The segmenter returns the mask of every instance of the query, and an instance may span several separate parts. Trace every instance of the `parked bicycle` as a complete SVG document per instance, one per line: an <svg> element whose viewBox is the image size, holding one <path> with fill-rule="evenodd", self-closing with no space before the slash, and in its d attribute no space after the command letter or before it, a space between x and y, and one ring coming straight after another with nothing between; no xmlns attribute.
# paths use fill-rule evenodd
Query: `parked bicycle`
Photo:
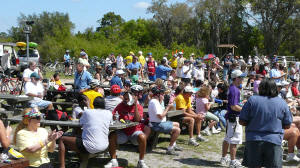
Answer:
<svg viewBox="0 0 300 168"><path fill-rule="evenodd" d="M21 90L22 86L22 79L20 77L16 77L14 78L4 74L5 73L1 73L0 78L1 78L0 81L1 81L0 86L0 93L3 94L11 94L16 95L21 94L22 88Z"/></svg>

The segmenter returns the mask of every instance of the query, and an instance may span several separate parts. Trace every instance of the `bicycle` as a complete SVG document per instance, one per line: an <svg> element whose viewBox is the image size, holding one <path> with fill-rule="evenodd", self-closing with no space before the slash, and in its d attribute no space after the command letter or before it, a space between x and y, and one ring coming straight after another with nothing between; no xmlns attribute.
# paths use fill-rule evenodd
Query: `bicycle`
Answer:
<svg viewBox="0 0 300 168"><path fill-rule="evenodd" d="M53 63L50 58L50 62L49 62L45 64L43 69L45 70L43 71L49 72L47 71L53 72L57 72L59 73L64 72L64 67L63 63L58 61L57 58Z"/></svg>
<svg viewBox="0 0 300 168"><path fill-rule="evenodd" d="M18 77L14 78L8 76L4 74L1 75L1 76L0 93L3 94L10 94L17 95L21 94L22 80L21 81Z"/></svg>

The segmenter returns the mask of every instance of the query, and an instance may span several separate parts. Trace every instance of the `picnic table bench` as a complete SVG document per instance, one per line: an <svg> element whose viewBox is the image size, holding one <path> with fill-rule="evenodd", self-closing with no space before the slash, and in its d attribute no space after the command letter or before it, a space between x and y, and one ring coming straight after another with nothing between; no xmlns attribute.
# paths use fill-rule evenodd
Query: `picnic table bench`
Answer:
<svg viewBox="0 0 300 168"><path fill-rule="evenodd" d="M10 163L0 163L0 167L3 168L25 168L29 166L29 160L25 159L20 159L18 160L12 160L12 162Z"/></svg>
<svg viewBox="0 0 300 168"><path fill-rule="evenodd" d="M4 94L0 94L0 99L5 100L7 103L4 108L9 111L13 111L15 113L12 115L15 115L19 113L19 112L16 107L17 107L18 104L22 104L22 107L29 107L29 101L32 100L33 100L33 98L25 95L12 95Z"/></svg>

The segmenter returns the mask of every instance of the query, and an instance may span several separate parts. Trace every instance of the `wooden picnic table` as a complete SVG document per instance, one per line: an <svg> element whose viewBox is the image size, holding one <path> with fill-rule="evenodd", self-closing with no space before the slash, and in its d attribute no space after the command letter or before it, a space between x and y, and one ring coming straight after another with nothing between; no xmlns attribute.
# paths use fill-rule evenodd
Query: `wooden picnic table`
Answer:
<svg viewBox="0 0 300 168"><path fill-rule="evenodd" d="M4 94L0 94L0 99L6 100L6 101L9 106L8 105L7 110L16 112L16 105L20 103L22 103L23 107L29 107L28 101L33 100L33 97L31 97L24 95L16 95Z"/></svg>
<svg viewBox="0 0 300 168"><path fill-rule="evenodd" d="M0 167L3 168L25 168L29 166L29 160L25 159L20 159L18 160L12 160L12 162L10 163L0 163Z"/></svg>
<svg viewBox="0 0 300 168"><path fill-rule="evenodd" d="M72 128L81 127L79 120L69 121L59 121L49 120L41 119L40 124L46 126L58 126L58 125L62 127L70 127ZM110 125L109 129L112 130L117 130L126 128L131 127L138 125L138 122L120 123L122 122L114 122L114 123ZM23 118L22 115L19 115L15 116L7 118L8 121L19 122L21 122Z"/></svg>
<svg viewBox="0 0 300 168"><path fill-rule="evenodd" d="M168 111L167 116L167 118L178 116L183 114L183 111L181 110L170 110L172 111ZM148 108L144 108L143 111L143 112L148 114Z"/></svg>

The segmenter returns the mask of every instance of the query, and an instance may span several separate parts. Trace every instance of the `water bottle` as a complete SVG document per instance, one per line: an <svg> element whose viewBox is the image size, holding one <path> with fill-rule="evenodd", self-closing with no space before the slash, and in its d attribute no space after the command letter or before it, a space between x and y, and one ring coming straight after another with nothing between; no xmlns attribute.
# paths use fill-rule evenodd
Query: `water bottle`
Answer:
<svg viewBox="0 0 300 168"><path fill-rule="evenodd" d="M118 111L116 111L115 116L116 122L119 122L119 115Z"/></svg>

